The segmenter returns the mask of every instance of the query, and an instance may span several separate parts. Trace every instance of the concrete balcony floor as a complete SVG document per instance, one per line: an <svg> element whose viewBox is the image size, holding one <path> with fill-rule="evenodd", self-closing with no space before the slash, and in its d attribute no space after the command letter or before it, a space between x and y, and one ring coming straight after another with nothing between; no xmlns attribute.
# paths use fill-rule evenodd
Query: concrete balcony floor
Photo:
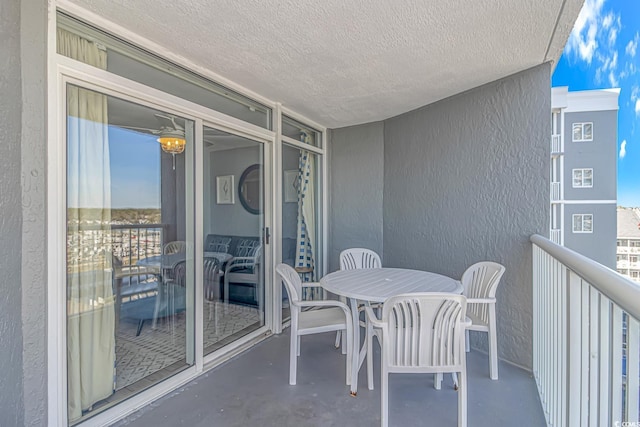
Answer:
<svg viewBox="0 0 640 427"><path fill-rule="evenodd" d="M150 426L238 426L292 426L375 426L380 424L379 346L374 344L375 390L367 390L365 366L360 370L358 396L352 398L345 383L345 357L333 347L335 333L328 333L302 337L301 354L298 364L297 386L288 385L288 366L289 337L288 330L281 335L273 336L237 357L205 374L179 390L138 411L116 425L137 427ZM468 385L468 423L469 427L528 426L545 426L545 421L534 381L530 373L505 363L499 363L499 381L491 381L488 376L488 355L475 351L467 353ZM412 375L392 374L390 378L390 426L457 426L457 392L453 389L451 375L445 374L442 390L434 390L432 374Z"/></svg>

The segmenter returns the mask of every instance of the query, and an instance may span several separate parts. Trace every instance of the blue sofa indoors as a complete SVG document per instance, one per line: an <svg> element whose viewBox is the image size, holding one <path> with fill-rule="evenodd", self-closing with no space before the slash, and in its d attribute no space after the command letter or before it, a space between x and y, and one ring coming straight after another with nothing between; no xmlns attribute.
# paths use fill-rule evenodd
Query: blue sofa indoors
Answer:
<svg viewBox="0 0 640 427"><path fill-rule="evenodd" d="M260 239L254 236L239 236L215 234L208 234L205 239L204 252L220 252L232 254L233 258L224 264L221 269L224 273L221 293L226 301L239 304L260 305L256 283L260 273L260 267L262 260L262 247ZM283 262L290 265L294 264L295 239L285 238L282 243L283 251ZM224 292L224 288L228 288L228 296Z"/></svg>

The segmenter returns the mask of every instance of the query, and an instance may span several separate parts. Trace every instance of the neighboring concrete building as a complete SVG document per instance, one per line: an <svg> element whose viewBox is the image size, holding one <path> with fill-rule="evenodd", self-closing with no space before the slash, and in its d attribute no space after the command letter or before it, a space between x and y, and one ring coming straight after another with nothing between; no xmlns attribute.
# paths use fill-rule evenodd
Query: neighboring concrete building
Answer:
<svg viewBox="0 0 640 427"><path fill-rule="evenodd" d="M551 240L576 251L610 268L615 269L617 165L617 118L619 89L612 89L569 92L567 87L552 88L551 191Z"/></svg>
<svg viewBox="0 0 640 427"><path fill-rule="evenodd" d="M617 210L617 256L616 254L617 262L616 268L619 273L636 282L640 282L640 208L631 208L619 207Z"/></svg>

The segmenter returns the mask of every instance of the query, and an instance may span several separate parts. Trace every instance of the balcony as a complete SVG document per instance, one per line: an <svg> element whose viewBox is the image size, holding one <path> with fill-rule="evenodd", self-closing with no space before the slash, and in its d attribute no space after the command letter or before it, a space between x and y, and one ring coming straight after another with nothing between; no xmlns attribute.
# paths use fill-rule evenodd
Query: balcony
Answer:
<svg viewBox="0 0 640 427"><path fill-rule="evenodd" d="M556 157L562 154L561 139L561 135L559 134L555 134L551 136L551 155L552 157Z"/></svg>
<svg viewBox="0 0 640 427"><path fill-rule="evenodd" d="M550 240L554 243L560 245L562 244L561 239L562 234L562 230L560 229L552 229L550 233Z"/></svg>
<svg viewBox="0 0 640 427"><path fill-rule="evenodd" d="M360 371L358 396L354 398L349 396L349 387L344 384L344 357L332 347L335 335L330 333L303 337L298 367L298 385L288 386L288 359L289 337L286 331L281 335L275 335L238 357L184 387L178 392L164 398L132 415L120 424L132 427L156 425L269 426L374 426L380 424L379 347L374 345L374 391L367 390L365 369ZM467 357L468 380L468 404L469 426L505 427L514 425L541 426L545 423L534 381L529 372L505 363L499 365L500 379L496 381L489 380L487 354L471 350ZM420 375L392 375L390 381L390 426L456 426L457 398L449 376L445 376L441 390L434 390L431 374Z"/></svg>
<svg viewBox="0 0 640 427"><path fill-rule="evenodd" d="M533 236L534 316L534 374L548 425L570 426L579 425L621 425L622 420L636 426L639 419L640 393L640 323L640 285L632 282L607 268L566 248L558 246L539 236Z"/></svg>
<svg viewBox="0 0 640 427"><path fill-rule="evenodd" d="M559 182L552 182L551 185L551 201L553 202L557 202L561 200L561 183Z"/></svg>

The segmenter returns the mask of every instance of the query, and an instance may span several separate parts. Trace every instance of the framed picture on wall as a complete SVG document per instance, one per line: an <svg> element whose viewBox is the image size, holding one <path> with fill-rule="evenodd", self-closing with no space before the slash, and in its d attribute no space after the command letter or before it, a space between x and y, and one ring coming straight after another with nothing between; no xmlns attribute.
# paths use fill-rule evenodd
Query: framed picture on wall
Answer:
<svg viewBox="0 0 640 427"><path fill-rule="evenodd" d="M224 176L216 176L217 204L234 204L235 202L234 175L228 175Z"/></svg>
<svg viewBox="0 0 640 427"><path fill-rule="evenodd" d="M284 202L289 203L298 201L298 189L299 185L298 178L298 170L285 170L283 182L284 186Z"/></svg>

